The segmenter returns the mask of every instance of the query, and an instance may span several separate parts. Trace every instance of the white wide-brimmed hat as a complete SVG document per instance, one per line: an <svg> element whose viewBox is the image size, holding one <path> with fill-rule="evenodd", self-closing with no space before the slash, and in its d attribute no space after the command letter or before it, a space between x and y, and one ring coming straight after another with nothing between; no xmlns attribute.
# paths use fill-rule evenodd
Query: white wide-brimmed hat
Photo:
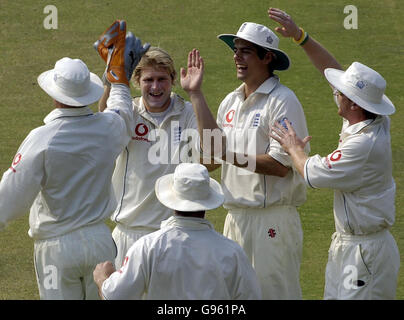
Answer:
<svg viewBox="0 0 404 320"><path fill-rule="evenodd" d="M353 62L346 71L330 68L325 69L324 72L326 78L333 87L342 93L348 98L364 109L375 114L382 115L389 115L395 113L395 107L388 97L384 94L386 86L386 81L378 72L358 62Z"/></svg>
<svg viewBox="0 0 404 320"><path fill-rule="evenodd" d="M209 177L207 169L203 165L195 163L180 163L176 168L173 174L169 174L161 177L156 181L155 190L158 200L167 207L174 210L186 212L204 211L214 209L222 205L224 201L224 197L222 189L219 183L215 180Z"/></svg>
<svg viewBox="0 0 404 320"><path fill-rule="evenodd" d="M73 59L65 57L56 62L54 69L46 71L39 75L37 80L41 88L50 96L58 102L71 106L79 107L89 105L99 100L103 93L103 83L99 77L89 71L85 63L79 59Z"/></svg>
<svg viewBox="0 0 404 320"><path fill-rule="evenodd" d="M240 27L236 35L232 34L221 34L216 37L225 42L233 51L234 49L234 40L239 38L253 43L264 48L273 52L276 56L276 60L272 62L275 70L287 70L290 65L290 60L286 53L278 49L279 45L279 39L274 32L272 32L268 27L256 23L248 22L244 22Z"/></svg>

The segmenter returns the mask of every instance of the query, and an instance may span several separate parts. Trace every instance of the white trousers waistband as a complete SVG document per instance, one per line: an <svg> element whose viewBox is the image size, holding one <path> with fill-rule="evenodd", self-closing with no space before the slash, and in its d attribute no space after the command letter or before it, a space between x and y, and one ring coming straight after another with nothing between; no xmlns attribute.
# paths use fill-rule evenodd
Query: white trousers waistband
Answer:
<svg viewBox="0 0 404 320"><path fill-rule="evenodd" d="M351 241L356 242L370 240L374 240L382 237L389 233L389 229L383 229L374 233L362 235L354 235L346 234L335 232L332 236L332 240L336 239L336 238L341 241Z"/></svg>

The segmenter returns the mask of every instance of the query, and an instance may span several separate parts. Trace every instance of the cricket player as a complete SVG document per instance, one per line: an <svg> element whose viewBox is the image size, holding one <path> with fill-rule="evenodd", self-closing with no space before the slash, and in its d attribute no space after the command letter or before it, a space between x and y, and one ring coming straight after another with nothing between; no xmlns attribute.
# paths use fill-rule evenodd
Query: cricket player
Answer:
<svg viewBox="0 0 404 320"><path fill-rule="evenodd" d="M295 24L291 17L281 10L272 8L268 12L270 18L282 26L275 29L285 37L293 37L295 42L301 45L313 64L322 72L333 89L339 115L343 118L343 124L337 149L325 156L316 155L309 157L303 152L305 144L312 138L296 133L291 123L286 120L286 127L275 124L271 135L290 155L297 170L305 180L307 186L314 188L334 188L334 215L336 231L333 235L326 269L324 299L395 299L400 260L397 245L389 230L394 223L395 217L395 194L396 188L392 173L392 156L390 138L390 120L388 116L395 112L395 106L384 93L386 82L382 76L372 69L358 62L353 63L344 72L333 56L306 32Z"/></svg>
<svg viewBox="0 0 404 320"><path fill-rule="evenodd" d="M168 219L171 215L171 211L159 202L155 193L154 186L157 179L162 176L173 172L178 164L184 162L199 162L199 141L196 120L191 104L172 91L176 77L176 71L173 61L167 52L160 48L151 47L142 58L136 68L133 75L133 83L140 88L141 96L133 99L133 118L131 139L117 160L116 167L113 177L113 185L118 205L111 218L117 224L112 234L118 248L118 253L115 263L117 269L121 266L126 253L134 242L142 236L159 229L162 221ZM104 95L99 104L99 110L103 111L106 106L105 102L109 95L109 86L106 82Z"/></svg>
<svg viewBox="0 0 404 320"><path fill-rule="evenodd" d="M144 236L133 244L127 253L123 267L116 272L111 262L100 263L94 271L94 279L98 286L100 295L103 299L114 300L141 299L156 300L234 300L261 299L261 294L256 275L245 253L239 245L215 231L212 224L204 218L206 210L212 210L222 205L224 197L220 184L210 177L205 166L195 163L183 163L178 165L173 173L159 178L155 187L157 198L175 214L163 222L160 230Z"/></svg>
<svg viewBox="0 0 404 320"><path fill-rule="evenodd" d="M306 188L303 179L294 168L290 158L277 141L269 137L270 127L276 122L283 122L288 119L295 125L297 131L304 135L308 134L305 117L300 102L292 91L281 83L279 77L274 74L274 70L287 70L290 64L288 56L278 48L279 38L265 26L250 22L245 22L240 27L236 35L224 34L217 36L233 50L236 76L242 83L238 88L226 96L220 105L216 121L209 110L201 90L204 63L197 50L191 51L189 55L188 70L181 69L181 83L184 89L189 95L197 117L204 156L212 155L222 162L221 181L225 196L224 206L228 211L224 228L224 235L237 242L243 247L257 274L261 287L263 299L301 299L300 274L303 234L297 207L306 201ZM222 131L224 139L218 139L214 133L211 138L206 132L218 130ZM310 152L308 143L305 147L305 153Z"/></svg>
<svg viewBox="0 0 404 320"><path fill-rule="evenodd" d="M3 174L0 184L0 229L4 228L8 222L25 214L30 210L28 235L34 239L34 260L40 299L99 299L97 288L93 280L92 273L97 263L116 257L116 249L109 229L104 222L111 214L117 205L111 187L111 181L115 160L130 139L132 118L130 93L127 79L136 65L136 59L130 63L125 64L129 56L138 57L137 62L146 49L139 46L140 41L131 34L126 41L126 22L117 20L104 34L100 46L108 60L107 69L108 78L112 84L110 104L116 111L94 114L88 106L98 101L103 93L102 81L98 76L90 72L83 61L66 57L57 61L54 68L43 73L38 78L39 85L54 101L55 109L44 118L45 125L32 130L20 146L9 169Z"/></svg>

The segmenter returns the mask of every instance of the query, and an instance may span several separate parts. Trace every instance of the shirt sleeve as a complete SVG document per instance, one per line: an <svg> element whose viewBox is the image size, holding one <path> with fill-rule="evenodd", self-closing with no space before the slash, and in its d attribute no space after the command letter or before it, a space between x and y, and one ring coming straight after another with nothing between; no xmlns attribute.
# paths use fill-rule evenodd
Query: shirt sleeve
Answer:
<svg viewBox="0 0 404 320"><path fill-rule="evenodd" d="M279 122L286 128L285 120L287 119L291 124L299 137L303 139L304 137L308 136L308 131L305 117L302 106L293 92L291 92L281 99L273 99L276 101L270 102L276 104L273 108L272 123L269 124L271 128L275 122ZM290 157L284 150L279 143L279 142L272 138L270 138L270 146L268 154L273 158L285 166L290 167L293 165ZM305 149L306 154L309 154L310 150L310 146L307 142Z"/></svg>
<svg viewBox="0 0 404 320"><path fill-rule="evenodd" d="M40 139L38 141L38 135L31 132L20 146L13 160L9 169L4 173L0 182L0 230L5 228L7 223L20 217L27 213L36 197L41 189L41 183L44 177L44 154Z"/></svg>
<svg viewBox="0 0 404 320"><path fill-rule="evenodd" d="M334 151L325 157L317 155L310 157L306 162L304 168L304 178L307 185L313 188L330 188L342 191L349 192L353 191L361 186L362 181L363 169L371 148L371 143L363 141L360 136L349 138L348 144L346 142L343 147Z"/></svg>
<svg viewBox="0 0 404 320"><path fill-rule="evenodd" d="M145 251L145 242L140 238L128 251L121 269L115 272L106 280L104 282L102 286L102 294L106 300L140 300L146 291L147 276L146 272L147 268L147 255Z"/></svg>
<svg viewBox="0 0 404 320"><path fill-rule="evenodd" d="M127 143L128 143L132 135L133 129L133 113L132 100L129 87L125 85L121 84L112 84L111 87L110 95L107 101L107 107L103 112L111 112L120 115L124 122L125 122Z"/></svg>

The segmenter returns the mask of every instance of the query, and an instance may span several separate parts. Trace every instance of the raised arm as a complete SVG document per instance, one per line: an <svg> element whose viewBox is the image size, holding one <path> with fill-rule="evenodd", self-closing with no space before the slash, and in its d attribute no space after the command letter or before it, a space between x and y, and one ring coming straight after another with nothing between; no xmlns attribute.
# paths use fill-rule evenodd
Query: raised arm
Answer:
<svg viewBox="0 0 404 320"><path fill-rule="evenodd" d="M104 92L101 98L98 103L98 110L99 112L103 112L107 107L107 101L109 97L110 93L111 87L110 85L104 85Z"/></svg>
<svg viewBox="0 0 404 320"><path fill-rule="evenodd" d="M281 10L276 8L270 8L268 11L269 18L280 24L280 27L276 27L275 30L284 37L292 37L302 47L312 63L320 72L323 76L326 68L342 69L341 65L337 61L331 53L318 42L297 26L297 25L288 14Z"/></svg>
<svg viewBox="0 0 404 320"><path fill-rule="evenodd" d="M221 134L221 131L218 126L216 120L212 114L208 106L202 90L202 86L204 69L204 62L198 50L194 49L188 53L188 58L187 69L181 68L181 86L188 94L194 110L197 119L199 135L201 140L201 149L205 151L211 150L210 154L206 156L213 158L214 156L221 157L224 151L223 149L226 144L225 136ZM220 139L213 139L213 135L204 135L204 132L216 132L220 134ZM218 154L214 154L215 150L219 151Z"/></svg>

